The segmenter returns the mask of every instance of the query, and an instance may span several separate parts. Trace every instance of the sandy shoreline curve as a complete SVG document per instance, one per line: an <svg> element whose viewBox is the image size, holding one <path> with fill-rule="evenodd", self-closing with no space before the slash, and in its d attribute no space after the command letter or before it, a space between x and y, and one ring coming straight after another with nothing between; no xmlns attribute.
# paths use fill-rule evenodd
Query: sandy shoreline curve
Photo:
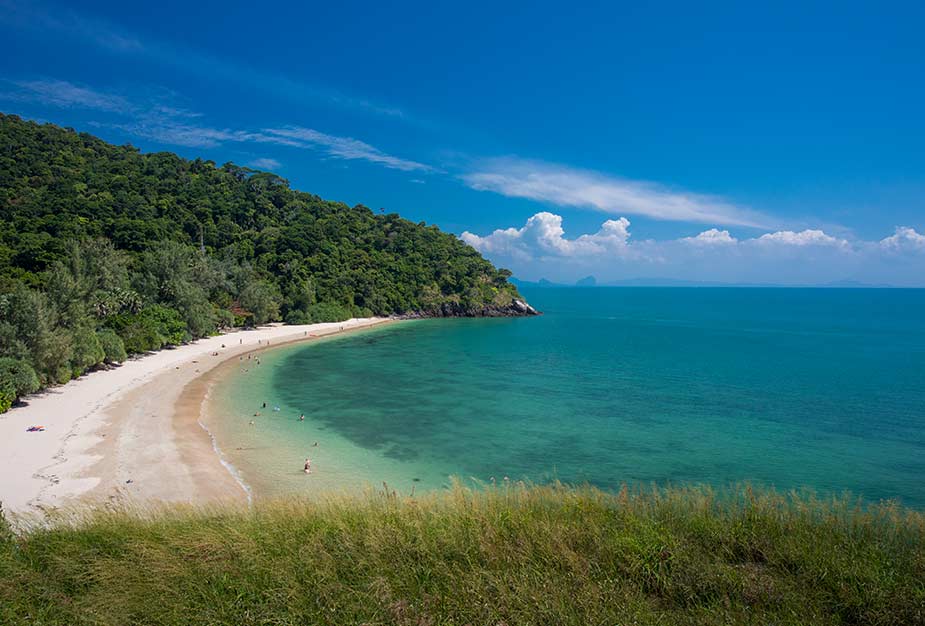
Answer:
<svg viewBox="0 0 925 626"><path fill-rule="evenodd" d="M228 333L128 360L119 367L90 373L70 382L26 398L26 403L0 415L0 502L5 510L18 516L40 514L80 499L103 502L114 499L173 502L247 501L248 494L219 456L211 434L198 419L212 381L206 374L221 364L249 352L386 323L389 318L359 318L342 322L292 326L276 325ZM33 425L45 426L44 432L26 432Z"/></svg>

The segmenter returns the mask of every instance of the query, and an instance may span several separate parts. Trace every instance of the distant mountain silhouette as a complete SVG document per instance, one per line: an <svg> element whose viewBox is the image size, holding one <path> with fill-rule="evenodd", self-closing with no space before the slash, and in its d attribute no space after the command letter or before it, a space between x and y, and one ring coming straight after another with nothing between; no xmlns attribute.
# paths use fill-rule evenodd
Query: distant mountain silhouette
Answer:
<svg viewBox="0 0 925 626"><path fill-rule="evenodd" d="M713 281L696 281L666 278L641 278L623 279L599 284L594 276L588 276L577 281L573 284L556 283L544 278L534 282L521 280L514 278L508 279L517 286L540 288L597 287L659 287L742 288L843 288L868 289L895 288L894 285L879 283L867 283L851 280L842 280L825 283L809 284L757 283L728 283Z"/></svg>

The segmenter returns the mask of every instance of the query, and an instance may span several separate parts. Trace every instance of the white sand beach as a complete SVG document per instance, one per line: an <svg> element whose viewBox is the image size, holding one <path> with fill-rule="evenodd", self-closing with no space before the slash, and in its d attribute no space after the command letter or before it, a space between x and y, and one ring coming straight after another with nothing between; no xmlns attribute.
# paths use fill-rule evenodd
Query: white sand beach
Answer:
<svg viewBox="0 0 925 626"><path fill-rule="evenodd" d="M247 500L247 493L216 453L211 436L198 422L199 410L208 388L203 376L222 362L252 351L388 322L386 318L364 318L342 322L294 326L275 325L225 334L132 359L115 368L89 373L76 380L25 398L26 403L0 415L0 500L5 510L18 515L39 514L82 497L98 499L124 498L141 501L202 502L214 500ZM32 425L45 427L43 432L26 432Z"/></svg>

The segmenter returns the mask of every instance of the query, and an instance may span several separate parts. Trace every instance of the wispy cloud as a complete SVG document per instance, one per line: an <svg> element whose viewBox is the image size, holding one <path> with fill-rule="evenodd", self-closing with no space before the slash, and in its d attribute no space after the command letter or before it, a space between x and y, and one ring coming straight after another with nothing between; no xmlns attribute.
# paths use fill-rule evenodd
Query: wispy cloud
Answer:
<svg viewBox="0 0 925 626"><path fill-rule="evenodd" d="M131 135L170 145L204 148L214 148L227 143L244 143L267 144L320 151L331 158L346 160L361 160L403 171L431 171L431 167L422 163L394 156L358 139L327 134L314 129L292 126L258 131L215 127L196 122L203 117L200 113L164 103L160 97L153 100L131 100L121 95L56 79L43 79L27 81L8 82L15 90L0 93L3 98L38 102L44 105L66 108L78 107L117 115L119 121L95 122L96 126L116 129ZM278 161L270 159L275 164L267 167L278 167Z"/></svg>
<svg viewBox="0 0 925 626"><path fill-rule="evenodd" d="M248 163L249 166L260 169L271 170L278 169L281 165L281 163L275 159L269 158L263 157L265 158L258 158L253 160Z"/></svg>
<svg viewBox="0 0 925 626"><path fill-rule="evenodd" d="M560 206L588 208L605 212L647 216L654 219L712 223L753 227L767 227L772 220L768 217L716 197L686 192L673 191L652 183L627 180L566 166L525 159L507 157L481 161L476 168L461 177L473 189L496 192L506 196L532 199Z"/></svg>
<svg viewBox="0 0 925 626"><path fill-rule="evenodd" d="M313 129L294 126L262 130L269 136L301 142L309 146L323 150L331 157L347 160L363 160L380 164L386 167L405 171L430 170L430 166L414 161L401 158L385 153L369 144L353 138L334 136Z"/></svg>
<svg viewBox="0 0 925 626"><path fill-rule="evenodd" d="M50 7L37 2L17 2L9 0L0 0L0 16L3 22L10 24L20 29L51 32L57 35L70 35L105 49L119 52L140 51L145 48L140 41L130 34L121 31L105 21L83 16L65 7Z"/></svg>
<svg viewBox="0 0 925 626"><path fill-rule="evenodd" d="M127 55L214 80L218 79L250 88L258 88L264 93L271 92L279 98L303 102L310 101L331 107L391 118L414 124L427 124L395 106L375 102L367 98L346 94L327 86L311 84L260 68L253 67L186 46L150 39L144 39L118 25L82 14L68 8L35 2L24 3L0 0L0 22L22 29L58 37L68 37L97 47L114 54Z"/></svg>
<svg viewBox="0 0 925 626"><path fill-rule="evenodd" d="M64 108L84 108L108 112L125 114L131 112L134 107L128 100L121 96L96 90L60 80L44 80L40 79L28 81L2 81L13 88L4 90L0 96L5 99L28 102L37 102L47 106L54 106Z"/></svg>
<svg viewBox="0 0 925 626"><path fill-rule="evenodd" d="M177 120L169 116L158 116L146 115L133 122L121 124L105 124L111 128L115 128L132 135L165 144L201 148L215 148L227 143L255 143L304 148L303 144L285 138L271 136L263 133L225 128L215 128L203 125L196 125Z"/></svg>

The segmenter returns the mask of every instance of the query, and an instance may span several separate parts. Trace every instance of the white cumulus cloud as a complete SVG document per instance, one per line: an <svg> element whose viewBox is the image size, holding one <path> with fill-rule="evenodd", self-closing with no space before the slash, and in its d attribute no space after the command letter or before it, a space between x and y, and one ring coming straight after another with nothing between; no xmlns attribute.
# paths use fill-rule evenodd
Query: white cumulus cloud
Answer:
<svg viewBox="0 0 925 626"><path fill-rule="evenodd" d="M885 249L893 251L910 250L921 251L925 251L925 235L919 233L914 229L910 227L901 226L896 228L894 234L881 240L880 245Z"/></svg>
<svg viewBox="0 0 925 626"><path fill-rule="evenodd" d="M792 246L847 245L848 241L833 237L818 229L808 229L797 232L788 230L769 233L760 236L755 240L761 243L771 243Z"/></svg>
<svg viewBox="0 0 925 626"><path fill-rule="evenodd" d="M910 227L898 227L894 234L881 240L847 240L832 236L821 230L777 231L739 240L728 231L714 227L691 236L659 240L630 238L630 222L625 217L605 221L597 232L566 237L562 216L549 212L540 212L529 218L523 226L496 230L484 236L466 232L460 237L492 260L511 268L517 276L527 280L542 278L568 283L590 274L596 277L599 284L626 279L668 279L726 283L810 285L851 281L925 287L925 236Z"/></svg>
<svg viewBox="0 0 925 626"><path fill-rule="evenodd" d="M529 218L522 228L499 229L486 236L479 236L466 231L460 236L464 241L484 253L523 259L553 256L565 257L626 255L629 250L628 242L630 237L629 229L630 221L624 217L605 221L597 232L592 234L584 234L574 239L566 239L561 216L548 212L540 212Z"/></svg>
<svg viewBox="0 0 925 626"><path fill-rule="evenodd" d="M712 228L704 231L693 237L685 237L680 240L684 242L696 245L704 245L708 246L734 244L738 241L735 237L731 236L728 230L720 230L716 228Z"/></svg>

